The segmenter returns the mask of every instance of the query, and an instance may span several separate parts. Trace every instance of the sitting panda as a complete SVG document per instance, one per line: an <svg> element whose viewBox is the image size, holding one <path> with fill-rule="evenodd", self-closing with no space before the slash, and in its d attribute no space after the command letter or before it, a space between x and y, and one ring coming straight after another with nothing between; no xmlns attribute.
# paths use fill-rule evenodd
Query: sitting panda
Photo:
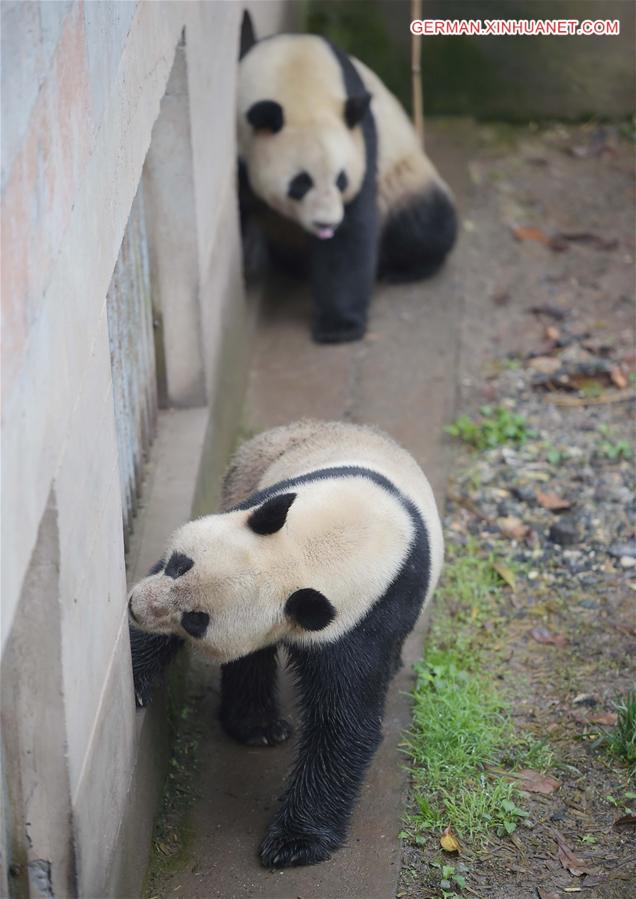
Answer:
<svg viewBox="0 0 636 899"><path fill-rule="evenodd" d="M449 189L423 151L413 127L399 102L369 68L317 35L279 35L254 44L239 62L237 109L240 197L244 235L249 221L258 217L274 259L295 270L308 270L312 287L314 339L319 342L339 342L359 339L365 334L368 309L376 274L394 280L417 280L437 271L456 240L456 213Z"/></svg>
<svg viewBox="0 0 636 899"><path fill-rule="evenodd" d="M280 713L277 697L277 647L283 646L299 685L302 725L297 756L282 802L261 845L259 854L265 866L309 865L328 859L344 840L349 819L366 770L380 741L384 702L390 679L400 664L401 646L433 591L442 566L443 542L440 522L430 484L413 458L383 433L362 426L306 420L263 433L242 446L234 456L224 482L223 513L200 518L181 527L171 538L163 563L133 588L128 599L138 700L147 702L149 684L156 670L184 639L222 664L221 722L229 735L247 745L272 745L287 739L291 729Z"/></svg>

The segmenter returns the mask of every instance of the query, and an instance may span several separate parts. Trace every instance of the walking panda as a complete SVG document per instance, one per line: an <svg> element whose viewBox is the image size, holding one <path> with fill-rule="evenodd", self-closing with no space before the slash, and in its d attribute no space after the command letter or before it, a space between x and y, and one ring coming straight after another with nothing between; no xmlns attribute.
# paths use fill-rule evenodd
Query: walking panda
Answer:
<svg viewBox="0 0 636 899"><path fill-rule="evenodd" d="M223 513L200 518L183 526L172 536L163 562L130 592L129 603L136 689L140 703L149 699L149 686L155 671L184 639L222 664L221 722L229 736L249 745L272 745L287 739L291 729L280 713L277 696L277 646L283 646L298 682L302 725L297 756L282 803L259 849L265 866L307 865L323 861L343 843L351 813L367 768L379 743L385 698L390 679L400 664L401 645L433 592L442 565L443 543L440 523L430 484L413 458L386 435L366 427L306 420L263 433L242 446L233 458L224 482Z"/></svg>
<svg viewBox="0 0 636 899"><path fill-rule="evenodd" d="M244 223L256 215L261 221L273 257L295 270L307 262L313 297L313 337L319 342L339 342L360 339L366 331L367 313L376 274L395 280L417 280L437 271L456 240L456 213L449 189L425 154L404 109L367 65L341 51L321 37L310 35L279 35L254 44L239 63L237 114L241 205Z"/></svg>

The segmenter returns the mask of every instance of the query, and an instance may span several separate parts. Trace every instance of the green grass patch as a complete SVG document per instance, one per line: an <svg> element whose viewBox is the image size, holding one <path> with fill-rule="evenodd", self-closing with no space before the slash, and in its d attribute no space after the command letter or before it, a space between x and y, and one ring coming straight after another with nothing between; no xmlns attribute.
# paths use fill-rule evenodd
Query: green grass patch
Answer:
<svg viewBox="0 0 636 899"><path fill-rule="evenodd" d="M454 423L444 428L450 435L463 441L479 450L487 449L510 443L517 446L523 446L530 437L535 436L535 432L530 428L525 418L501 406L495 407L486 404L480 408L480 416L475 420L466 415L459 416Z"/></svg>
<svg viewBox="0 0 636 899"><path fill-rule="evenodd" d="M617 706L618 718L617 724L608 735L608 744L611 752L625 761L632 776L636 775L636 690L632 690Z"/></svg>
<svg viewBox="0 0 636 899"><path fill-rule="evenodd" d="M611 461L629 460L633 456L632 448L628 440L622 439L614 439L614 431L607 425L603 424L598 427L598 432L601 438L597 445L597 449L600 456Z"/></svg>
<svg viewBox="0 0 636 899"><path fill-rule="evenodd" d="M503 835L512 833L526 815L520 790L512 783L489 769L548 768L553 760L549 748L531 735L519 735L508 716L506 694L482 668L487 645L491 658L499 621L504 582L496 569L501 566L494 554L481 555L472 541L466 547L452 548L438 596L437 613L425 659L416 665L417 680L413 696L413 724L403 743L410 760L413 780L413 808L407 818L405 835L416 843L424 842L426 832L439 832L448 825L462 838L478 841L490 832ZM506 570L517 574L508 562ZM490 625L484 636L482 624Z"/></svg>

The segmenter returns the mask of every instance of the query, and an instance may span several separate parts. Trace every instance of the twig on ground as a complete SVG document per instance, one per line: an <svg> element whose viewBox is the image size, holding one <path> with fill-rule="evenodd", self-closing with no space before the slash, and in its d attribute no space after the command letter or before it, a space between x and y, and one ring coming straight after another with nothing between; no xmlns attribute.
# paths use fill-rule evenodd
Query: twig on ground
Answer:
<svg viewBox="0 0 636 899"><path fill-rule="evenodd" d="M464 497L451 491L447 491L447 498L457 505L459 505L465 508L470 512L481 520L491 523L492 519L480 511L474 502L467 497Z"/></svg>
<svg viewBox="0 0 636 899"><path fill-rule="evenodd" d="M602 394L598 396L588 396L575 397L553 393L547 394L546 399L556 405L570 407L578 407L592 405L599 405L626 402L636 398L636 390L632 389L610 392Z"/></svg>

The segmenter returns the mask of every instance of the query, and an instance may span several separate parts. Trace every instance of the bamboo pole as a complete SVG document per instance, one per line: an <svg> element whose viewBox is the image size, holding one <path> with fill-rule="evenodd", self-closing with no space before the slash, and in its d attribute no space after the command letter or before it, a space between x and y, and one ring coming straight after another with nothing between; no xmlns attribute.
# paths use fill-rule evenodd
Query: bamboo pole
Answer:
<svg viewBox="0 0 636 899"><path fill-rule="evenodd" d="M413 123L422 147L424 147L423 95L420 60L421 56L421 38L413 33L411 39L411 62L412 86ZM422 0L411 0L411 21L422 19Z"/></svg>

